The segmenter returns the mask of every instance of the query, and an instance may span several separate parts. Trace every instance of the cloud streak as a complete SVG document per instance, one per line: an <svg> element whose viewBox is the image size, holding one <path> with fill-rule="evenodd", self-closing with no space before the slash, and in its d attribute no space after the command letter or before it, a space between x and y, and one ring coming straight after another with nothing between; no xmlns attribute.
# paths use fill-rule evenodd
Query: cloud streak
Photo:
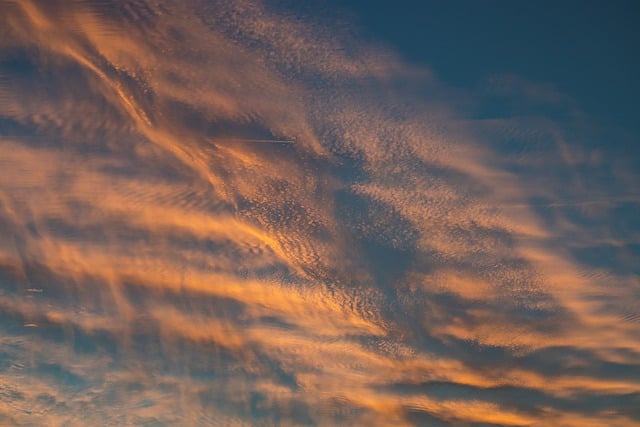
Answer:
<svg viewBox="0 0 640 427"><path fill-rule="evenodd" d="M0 320L3 334L0 356L0 421L18 425L176 425L559 425L639 425L640 379L637 375L640 345L636 322L640 284L636 267L638 228L630 217L637 211L638 170L606 148L590 146L588 127L574 114L569 121L553 121L534 108L530 116L474 120L458 110L455 92L385 48L363 44L352 36L260 2L26 1L1 3L3 36L0 75ZM563 96L511 77L495 85L499 96L516 98L520 105L566 102ZM592 262L601 248L620 248L609 264ZM256 144L247 140L293 140L294 144ZM623 231L611 227L612 218L627 226Z"/></svg>

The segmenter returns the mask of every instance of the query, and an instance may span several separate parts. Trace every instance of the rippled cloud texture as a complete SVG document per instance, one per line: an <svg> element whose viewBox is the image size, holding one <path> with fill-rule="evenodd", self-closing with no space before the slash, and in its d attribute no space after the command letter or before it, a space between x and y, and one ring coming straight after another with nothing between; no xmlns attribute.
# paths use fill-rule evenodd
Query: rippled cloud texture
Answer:
<svg viewBox="0 0 640 427"><path fill-rule="evenodd" d="M476 93L462 93L442 85L428 70L409 65L389 49L360 41L346 25L324 24L269 4L250 1L2 1L0 10L0 425L377 425L640 426L640 375L639 184L637 159L606 148L611 135L595 127L564 95L514 76L497 76ZM507 112L477 113L495 98L510 106Z"/></svg>

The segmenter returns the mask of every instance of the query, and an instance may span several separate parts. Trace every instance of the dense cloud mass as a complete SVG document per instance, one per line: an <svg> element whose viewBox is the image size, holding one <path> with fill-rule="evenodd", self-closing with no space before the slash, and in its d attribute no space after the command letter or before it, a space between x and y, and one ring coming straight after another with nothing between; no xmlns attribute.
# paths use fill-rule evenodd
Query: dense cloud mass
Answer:
<svg viewBox="0 0 640 427"><path fill-rule="evenodd" d="M0 10L0 425L343 425L640 426L640 186L638 161L608 147L607 141L617 136L596 128L564 95L514 76L496 76L475 94L447 88L430 71L407 63L388 48L363 42L345 25L322 23L272 2L183 0L4 1ZM496 98L517 115L486 108Z"/></svg>

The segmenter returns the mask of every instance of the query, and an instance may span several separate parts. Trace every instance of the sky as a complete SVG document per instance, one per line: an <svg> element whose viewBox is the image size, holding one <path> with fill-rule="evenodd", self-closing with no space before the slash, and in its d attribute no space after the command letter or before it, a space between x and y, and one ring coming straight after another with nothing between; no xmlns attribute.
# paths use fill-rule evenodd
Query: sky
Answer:
<svg viewBox="0 0 640 427"><path fill-rule="evenodd" d="M447 84L472 90L483 84L485 79L497 74L512 74L539 83L549 85L575 101L583 112L588 113L604 125L633 128L637 132L640 121L634 101L640 94L640 86L635 76L640 73L640 62L635 54L640 47L636 22L640 10L637 2L629 1L550 1L528 2L488 1L479 2L459 1L424 2L405 0L393 6L387 2L353 2L352 9L363 25L370 37L389 43L409 60L431 68Z"/></svg>
<svg viewBox="0 0 640 427"><path fill-rule="evenodd" d="M640 95L636 2L379 1L199 0L0 0L0 425L15 426L299 426L640 426L640 118L635 102Z"/></svg>

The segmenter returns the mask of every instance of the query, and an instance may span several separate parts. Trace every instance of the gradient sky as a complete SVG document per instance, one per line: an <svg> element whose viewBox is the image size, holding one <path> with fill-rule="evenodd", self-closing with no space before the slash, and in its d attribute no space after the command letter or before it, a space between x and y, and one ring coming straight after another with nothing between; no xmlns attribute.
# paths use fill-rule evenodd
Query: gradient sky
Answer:
<svg viewBox="0 0 640 427"><path fill-rule="evenodd" d="M483 84L483 80L497 74L513 74L526 79L551 86L562 93L573 98L583 111L611 126L615 125L633 128L637 131L640 121L638 109L633 107L640 94L640 84L635 76L640 75L640 62L636 54L640 47L637 25L640 7L636 1L559 1L515 2L492 0L475 2L454 0L430 2L407 0L392 3L382 1L331 2L334 7L349 10L360 26L361 32L378 41L389 44L412 62L421 64L433 70L444 83L473 91Z"/></svg>
<svg viewBox="0 0 640 427"><path fill-rule="evenodd" d="M640 426L640 112L638 6L636 2L379 1L171 0L0 0L0 426L299 426Z"/></svg>

